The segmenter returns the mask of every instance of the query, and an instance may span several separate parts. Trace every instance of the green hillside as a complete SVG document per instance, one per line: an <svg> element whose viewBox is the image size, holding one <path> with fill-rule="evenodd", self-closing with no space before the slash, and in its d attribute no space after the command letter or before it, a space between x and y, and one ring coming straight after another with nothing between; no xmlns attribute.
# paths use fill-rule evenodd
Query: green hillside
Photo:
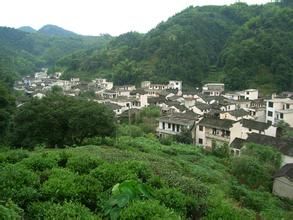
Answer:
<svg viewBox="0 0 293 220"><path fill-rule="evenodd" d="M79 35L75 33L64 29L55 25L46 25L44 26L38 30L38 34L39 33L50 36L69 37L76 37Z"/></svg>
<svg viewBox="0 0 293 220"><path fill-rule="evenodd" d="M247 22L238 30L232 36L221 54L220 62L220 66L224 68L225 74L224 82L226 82L230 89L234 90L247 88L248 87L256 87L260 88L264 91L285 91L293 89L293 33L292 29L293 21L293 9L283 9L273 8L270 10L266 11L258 16L251 19Z"/></svg>
<svg viewBox="0 0 293 220"><path fill-rule="evenodd" d="M170 79L179 79L184 81L185 85L198 86L207 81L221 81L227 83L227 89L239 89L251 87L258 87L265 92L285 90L292 90L292 44L292 8L281 7L274 4L269 4L258 6L250 6L240 3L229 6L218 6L190 7L163 22L146 34L142 34L130 32L113 39L104 50L92 50L70 55L60 60L57 65L66 70L67 78L74 75L80 75L88 78L100 75L110 78L117 84L130 83L136 83L146 79L160 82ZM287 79L286 84L282 83L283 79Z"/></svg>
<svg viewBox="0 0 293 220"><path fill-rule="evenodd" d="M0 27L0 79L5 81L7 77L13 79L17 76L30 74L42 67L49 67L54 65L59 58L78 50L93 48L98 49L104 47L107 42L111 39L111 36L107 35L97 37L83 36L70 37L48 36L44 34L34 33L29 33L11 28L4 27Z"/></svg>
<svg viewBox="0 0 293 220"><path fill-rule="evenodd" d="M271 187L271 175L279 164L280 154L268 147L251 145L241 157L235 159L227 157L220 153L207 153L194 146L175 144L168 146L160 144L157 139L141 137L136 138L126 137L118 137L118 139L107 139L107 143L67 149L51 150L41 149L30 152L23 150L1 150L0 155L0 218L7 219L66 219L181 219L293 219L292 202L281 200L270 193Z"/></svg>
<svg viewBox="0 0 293 220"><path fill-rule="evenodd" d="M161 82L171 79L178 79L183 81L185 85L193 87L198 86L208 81L216 81L225 82L228 89L237 90L251 87L258 88L265 93L276 92L293 89L292 45L292 33L293 9L288 1L282 1L282 4L250 5L239 3L228 6L216 6L190 7L175 15L145 34L133 32L126 33L116 37L106 35L98 37L82 36L53 25L47 25L36 33L29 33L9 28L0 28L0 77L11 76L31 73L38 68L46 66L51 67L50 71L60 70L65 71L64 79L76 76L85 79L91 79L98 76L102 76L112 80L117 84L137 84L142 80L149 80Z"/></svg>

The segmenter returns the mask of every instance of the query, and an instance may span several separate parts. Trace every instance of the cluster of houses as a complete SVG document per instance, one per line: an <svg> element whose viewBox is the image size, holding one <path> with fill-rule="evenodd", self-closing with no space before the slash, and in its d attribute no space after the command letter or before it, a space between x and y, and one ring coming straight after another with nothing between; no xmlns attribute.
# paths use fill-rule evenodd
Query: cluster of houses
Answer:
<svg viewBox="0 0 293 220"><path fill-rule="evenodd" d="M193 91L183 91L182 81L172 80L165 84L154 84L149 81L143 81L139 88L133 85L114 86L113 82L110 82L105 79L96 79L89 82L82 82L77 78L73 78L69 80L60 80L61 73L56 73L50 76L46 75L48 70L44 69L33 76L24 77L22 81L17 82L15 86L15 90L22 90L26 93L34 97L42 98L47 90L51 90L55 86L61 87L65 95L73 96L77 96L84 92L89 91L94 92L95 96L92 100L104 104L114 111L118 117L124 114L128 115L130 111L138 111L142 108L153 105L158 106L161 110L161 117L157 118L158 124L156 131L158 138L180 135L183 130L191 133L193 143L206 149L210 149L215 145L220 145L227 144L230 148L231 154L239 156L247 143L254 143L273 146L280 150L283 156L283 163L285 171L281 171L276 177L273 192L282 196L293 198L293 181L292 177L293 167L293 140L289 138L280 138L277 125L281 120L293 127L293 93L287 92L278 97L275 93L270 97L259 97L259 93L257 89L248 89L241 91L225 92L224 84L220 83L207 83L200 89L196 89ZM285 188L283 178L287 178L289 182L291 193L284 193L281 189Z"/></svg>

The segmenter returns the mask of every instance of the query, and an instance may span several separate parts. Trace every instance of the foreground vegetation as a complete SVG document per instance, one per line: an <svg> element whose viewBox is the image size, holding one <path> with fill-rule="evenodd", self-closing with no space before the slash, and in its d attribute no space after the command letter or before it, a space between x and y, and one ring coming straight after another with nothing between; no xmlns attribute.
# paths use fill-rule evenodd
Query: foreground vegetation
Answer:
<svg viewBox="0 0 293 220"><path fill-rule="evenodd" d="M114 138L93 138L85 140L88 145L74 148L58 149L44 149L38 148L33 151L2 149L0 153L0 219L65 219L69 218L78 219L219 219L293 219L292 202L279 199L271 194L272 181L271 176L280 165L280 154L271 148L262 146L250 145L240 158L232 158L218 149L213 152L205 152L196 146L173 143L169 145L164 145L151 135L141 137L118 136Z"/></svg>

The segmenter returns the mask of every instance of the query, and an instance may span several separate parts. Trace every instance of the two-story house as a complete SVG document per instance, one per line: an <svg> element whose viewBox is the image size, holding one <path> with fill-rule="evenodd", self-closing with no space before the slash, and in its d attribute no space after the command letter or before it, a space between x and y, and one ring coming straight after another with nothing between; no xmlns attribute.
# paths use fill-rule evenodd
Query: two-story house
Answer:
<svg viewBox="0 0 293 220"><path fill-rule="evenodd" d="M221 145L226 144L224 143L229 144L231 140L231 129L235 121L230 120L226 119L210 118L202 118L204 119L200 120L196 127L196 143L197 145L201 145L208 149L210 149L213 145L214 144Z"/></svg>
<svg viewBox="0 0 293 220"><path fill-rule="evenodd" d="M198 115L197 115L193 113L190 112L186 113L176 113L165 116L163 116L157 119L159 123L159 125L157 129L156 130L158 137L163 138L161 137L166 137L170 136L179 135L184 129L189 130L193 134L192 130L195 129L195 125L197 118L198 120Z"/></svg>
<svg viewBox="0 0 293 220"><path fill-rule="evenodd" d="M209 83L205 84L202 88L202 93L206 95L213 96L220 96L224 91L224 84L222 83Z"/></svg>
<svg viewBox="0 0 293 220"><path fill-rule="evenodd" d="M270 122L273 124L278 124L281 120L289 124L290 127L293 127L293 100L289 98L274 98L274 95L271 100L266 100L266 122Z"/></svg>

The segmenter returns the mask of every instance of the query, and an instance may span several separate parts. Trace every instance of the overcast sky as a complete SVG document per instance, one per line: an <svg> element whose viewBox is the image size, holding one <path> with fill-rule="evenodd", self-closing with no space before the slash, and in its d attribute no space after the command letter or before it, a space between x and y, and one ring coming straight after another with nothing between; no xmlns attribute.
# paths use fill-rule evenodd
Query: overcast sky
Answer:
<svg viewBox="0 0 293 220"><path fill-rule="evenodd" d="M228 5L237 1L235 0L0 0L0 26L18 27L23 26L30 26L37 29L46 24L54 24L77 33L87 35L98 35L102 33L108 33L115 36L130 31L136 31L144 33L155 27L159 23L166 20L171 16L191 5L195 6L200 5ZM261 4L269 2L271 0L242 0L249 4Z"/></svg>

